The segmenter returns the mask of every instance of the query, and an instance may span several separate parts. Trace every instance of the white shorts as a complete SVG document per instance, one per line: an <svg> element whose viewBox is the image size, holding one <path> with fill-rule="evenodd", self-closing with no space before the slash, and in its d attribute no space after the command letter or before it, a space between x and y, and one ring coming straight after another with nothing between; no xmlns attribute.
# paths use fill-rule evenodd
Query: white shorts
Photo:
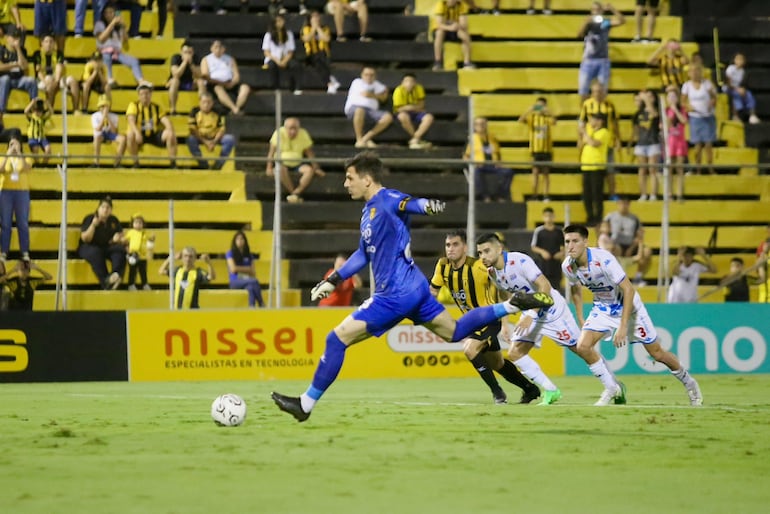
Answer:
<svg viewBox="0 0 770 514"><path fill-rule="evenodd" d="M335 14L334 13L334 6L331 2L327 2L325 8L326 6L326 12L331 15ZM356 9L358 5L358 2L354 0L355 1L351 1L347 4L351 9Z"/></svg>
<svg viewBox="0 0 770 514"><path fill-rule="evenodd" d="M634 155L638 157L647 157L647 158L661 155L661 146L658 144L653 144L649 145L636 145L634 149Z"/></svg>
<svg viewBox="0 0 770 514"><path fill-rule="evenodd" d="M553 319L546 319L533 322L530 332L521 336L513 335L511 339L511 343L521 342L532 343L537 348L541 348L542 338L546 336L561 346L571 347L576 345L580 334L580 330L574 318L569 310L565 309L562 315Z"/></svg>
<svg viewBox="0 0 770 514"><path fill-rule="evenodd" d="M628 343L638 343L649 344L654 343L657 339L657 333L650 317L643 304L629 317ZM605 333L610 332L614 333L618 328L621 320L621 314L620 310L612 314L607 306L595 304L583 326L583 330Z"/></svg>

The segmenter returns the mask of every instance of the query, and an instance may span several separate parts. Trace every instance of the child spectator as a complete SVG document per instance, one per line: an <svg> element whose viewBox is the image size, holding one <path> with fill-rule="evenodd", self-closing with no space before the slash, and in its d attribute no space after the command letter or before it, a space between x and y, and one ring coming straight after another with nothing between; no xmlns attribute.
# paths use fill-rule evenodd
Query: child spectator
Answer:
<svg viewBox="0 0 770 514"><path fill-rule="evenodd" d="M0 185L2 189L0 193L0 261L5 261L10 249L12 222L15 218L22 260L29 261L30 240L29 227L30 198L29 181L29 173L32 168L32 159L23 156L21 138L18 133L14 133L9 142L7 152L0 162Z"/></svg>
<svg viewBox="0 0 770 514"><path fill-rule="evenodd" d="M552 128L556 121L555 117L548 110L546 97L539 97L533 106L519 117L519 122L527 124L529 132L529 147L533 165L532 169L533 181L533 195L537 199L539 188L539 178L542 173L544 189L543 201L549 201L550 181L549 173L550 165L537 163L550 163L553 159L553 139Z"/></svg>
<svg viewBox="0 0 770 514"><path fill-rule="evenodd" d="M123 239L123 243L127 246L127 260L129 268L128 285L128 290L134 291L137 290L136 281L138 271L140 281L139 286L144 290L152 290L147 279L147 262L152 259L154 244L154 235L145 229L145 221L143 217L140 213L135 213L132 217L132 228L127 231Z"/></svg>
<svg viewBox="0 0 770 514"><path fill-rule="evenodd" d="M91 122L93 130L94 166L99 168L100 162L101 143L117 142L116 155L114 166L119 167L121 160L126 148L126 139L125 135L119 133L118 120L117 114L110 112L110 103L106 95L100 95L96 110L91 117Z"/></svg>
<svg viewBox="0 0 770 514"><path fill-rule="evenodd" d="M252 253L245 233L240 230L235 233L232 241L230 250L226 251L226 259L229 276L229 283L230 289L245 289L248 293L248 301L250 307L255 307L258 303L259 307L264 307L264 303L261 291L261 287L258 279L256 279L255 262L259 256Z"/></svg>
<svg viewBox="0 0 770 514"><path fill-rule="evenodd" d="M103 60L101 52L95 51L90 57L84 67L83 76L81 77L82 105L82 109L85 113L89 111L88 107L91 90L100 95L104 95L109 102L111 102L111 85L107 73L107 68Z"/></svg>
<svg viewBox="0 0 770 514"><path fill-rule="evenodd" d="M201 260L206 264L207 270L195 266L197 254L193 247L187 246L175 257L182 260L182 265L174 271L174 309L199 309L199 294L200 288L216 278L215 271L207 254L200 255ZM170 272L171 261L173 257L169 256L160 267L159 274L168 276Z"/></svg>
<svg viewBox="0 0 770 514"><path fill-rule="evenodd" d="M653 91L642 90L638 95L638 109L633 118L633 138L636 142L634 153L638 160L639 166L639 182L640 194L639 201L657 200L658 182L658 166L661 153L660 140L660 117L657 105L658 97ZM648 191L648 179L651 175L652 179L652 189Z"/></svg>
<svg viewBox="0 0 770 514"><path fill-rule="evenodd" d="M46 164L51 154L51 146L46 136L46 126L52 116L52 108L45 99L32 99L25 109L24 113L28 121L27 134L28 140L28 144L32 153L36 154L42 150L44 156L41 161Z"/></svg>
<svg viewBox="0 0 770 514"><path fill-rule="evenodd" d="M79 83L71 76L66 76L66 62L63 53L56 48L54 39L52 35L45 35L40 42L41 48L34 52L31 59L38 82L38 89L43 89L46 94L46 99L52 106L63 80L73 99L73 110L75 114L79 114L80 104L80 90Z"/></svg>
<svg viewBox="0 0 770 514"><path fill-rule="evenodd" d="M744 262L742 258L738 257L733 257L730 262L730 272L721 282L724 286L724 295L725 302L748 302L750 298L748 278L744 270Z"/></svg>
<svg viewBox="0 0 770 514"><path fill-rule="evenodd" d="M394 89L392 97L393 110L403 129L409 134L410 138L408 145L410 149L423 149L432 146L429 142L421 140L434 121L433 115L425 111L425 92L423 86L417 82L414 74L406 73L402 78L401 84Z"/></svg>
<svg viewBox="0 0 770 514"><path fill-rule="evenodd" d="M5 277L9 295L8 310L15 311L33 311L34 292L39 285L54 278L50 274L31 261L26 261L22 260L17 263L14 269ZM40 273L40 276L31 276L31 271L36 271Z"/></svg>
<svg viewBox="0 0 770 514"><path fill-rule="evenodd" d="M351 306L354 291L362 286L362 281L357 273L345 280L340 282L328 297L321 299L318 303L318 307ZM339 254L335 259L333 268L328 270L324 276L325 279L343 266L347 260L347 255Z"/></svg>
<svg viewBox="0 0 770 514"><path fill-rule="evenodd" d="M682 105L679 89L674 85L667 87L667 102L666 115L669 125L668 134L667 149L673 165L672 172L669 176L670 180L675 173L677 178L676 195L678 201L682 202L684 198L684 163L688 153L688 146L685 135L685 129L688 122L687 112Z"/></svg>
<svg viewBox="0 0 770 514"><path fill-rule="evenodd" d="M734 58L732 63L728 66L725 72L726 82L722 89L730 96L733 119L745 123L756 124L761 122L756 115L756 102L753 94L747 87L748 79L748 75L745 68L745 56L741 53L737 53Z"/></svg>

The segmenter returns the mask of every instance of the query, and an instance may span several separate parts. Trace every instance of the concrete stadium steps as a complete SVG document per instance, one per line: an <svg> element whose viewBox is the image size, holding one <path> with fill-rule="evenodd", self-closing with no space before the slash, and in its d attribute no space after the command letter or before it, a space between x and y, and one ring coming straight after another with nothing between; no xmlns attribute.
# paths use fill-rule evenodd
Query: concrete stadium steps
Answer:
<svg viewBox="0 0 770 514"><path fill-rule="evenodd" d="M111 111L119 115L120 124L125 124L125 112L130 102L137 101L137 93L133 87L134 85L133 76L129 81L124 83L131 87L127 89L113 89ZM5 119L7 120L11 113L18 113L19 118L24 124L18 126L26 126L26 120L23 114L23 110L29 102L28 94L18 90L13 90L10 95ZM83 126L87 124L90 130L90 116L96 109L99 94L92 92L89 97L88 112L78 115L69 114L68 122ZM186 114L199 104L197 92L189 92L181 91L178 96L177 107L177 112ZM152 99L154 103L158 104L162 112L168 112L169 106L167 91L163 90L165 83L165 77L162 83L156 84ZM56 100L53 107L56 113L61 112L62 100L62 94L57 94ZM72 97L68 96L68 111L72 113ZM54 118L54 128L61 125L55 121L61 117L58 113ZM186 125L187 117L183 114L179 114L180 118ZM115 66L114 71L124 67ZM168 67L166 67L166 78L168 75ZM6 127L9 121L5 121ZM82 121L78 119L82 117Z"/></svg>
<svg viewBox="0 0 770 514"><path fill-rule="evenodd" d="M160 310L169 310L169 290L137 291L112 291L68 290L67 304L68 310L106 311L147 310L151 309ZM202 309L223 309L248 308L248 293L244 290L214 289L201 289L199 296L199 303ZM34 303L34 311L46 311L55 310L55 291L49 290L39 290L35 292ZM301 306L301 291L288 289L283 292L282 305L286 307ZM263 288L263 298L267 299L269 292Z"/></svg>
<svg viewBox="0 0 770 514"><path fill-rule="evenodd" d="M75 114L68 113L66 126L69 137L79 137L91 139L93 136L93 129L91 123L91 113ZM54 114L50 120L46 127L46 133L49 137L62 137L64 128L64 120L62 114ZM174 128L175 132L178 137L185 137L189 134L188 121L188 116L177 115L175 116L169 116ZM24 114L5 114L3 121L7 126L26 127L27 121ZM118 115L118 129L120 133L126 133L128 124L125 114L125 109L121 109L117 106L111 110ZM136 99L136 95L134 92L131 96Z"/></svg>
<svg viewBox="0 0 770 514"><path fill-rule="evenodd" d="M370 6L370 12L403 12L404 8L409 4L409 0L377 0L374 5ZM250 13L258 13L262 14L266 13L269 4L269 0L250 0L248 4L250 9ZM223 6L229 13L240 13L240 0L223 0ZM283 0L282 4L290 13L294 13L298 12L299 4L299 0ZM192 0L177 0L176 5L180 12L189 12L192 4ZM324 2L320 0L307 2L308 8L319 8L323 6ZM202 6L201 18L209 14L210 6L204 3ZM29 0L20 0L23 1L31 1Z"/></svg>
<svg viewBox="0 0 770 514"><path fill-rule="evenodd" d="M136 169L129 170L106 168L82 168L68 167L68 192L73 193L88 193L97 198L105 193L105 187L112 194L137 196L164 194L178 197L185 194L208 194L235 201L245 201L245 182L243 173L228 173L215 171L197 170L193 171ZM34 198L35 192L60 192L63 184L57 170L35 169L30 176L30 185ZM259 209L260 205L255 205L249 209Z"/></svg>
<svg viewBox="0 0 770 514"><path fill-rule="evenodd" d="M97 286L95 276L89 264L84 259L75 258L67 260L67 281L69 286ZM161 289L168 286L168 276L159 274L160 267L164 261L165 257L148 261L147 278L153 289ZM224 258L216 258L212 257L211 262L215 271L216 279L210 283L215 286L226 287L229 283L227 263ZM256 276L266 288L269 281L271 261L258 260L255 264ZM42 259L34 261L39 266L54 277L50 283L55 283L58 273L58 261L54 259ZM281 274L283 283L288 285L289 275L289 262L284 260L281 264ZM196 266L206 269L204 261L198 260ZM127 270L123 275L124 286L128 276Z"/></svg>
<svg viewBox="0 0 770 514"><path fill-rule="evenodd" d="M491 118L516 117L531 108L539 97L545 97L547 101L549 110L555 115L561 117L566 116L575 117L579 116L582 105L580 97L577 93L546 93L540 94L526 93L514 94L498 93L496 94L475 94L471 96L474 115ZM622 116L632 116L636 111L636 105L634 101L634 93L613 93L608 97L613 103L618 114Z"/></svg>
<svg viewBox="0 0 770 514"><path fill-rule="evenodd" d="M587 13L590 6L583 0L557 0L552 2L552 9L556 12L572 12ZM500 0L499 5L499 9L504 12L515 11L520 11L525 12L529 6L529 0ZM435 0L415 0L415 13L420 14L431 14L435 4ZM617 8L625 13L633 13L635 6L635 0L618 0L611 3ZM491 10L493 6L493 0L476 0L475 4L479 8L485 10ZM542 6L539 2L537 5L538 11Z"/></svg>
<svg viewBox="0 0 770 514"><path fill-rule="evenodd" d="M685 197L690 198L695 197L720 198L728 197L755 200L770 201L770 177L749 176L701 175L686 176L685 183ZM575 198L580 196L582 191L582 178L580 174L574 173L550 173L550 195L553 200L561 201L565 197ZM523 173L515 174L512 186L512 196L514 202L522 202L531 198L532 192L532 175ZM639 193L638 176L630 173L616 174L616 190L618 194L634 198L638 197Z"/></svg>
<svg viewBox="0 0 770 514"><path fill-rule="evenodd" d="M184 38L173 38L155 39L143 38L141 39L129 39L127 48L123 51L138 59L143 65L149 61L155 63L168 63L172 55L179 52ZM86 34L81 38L68 37L66 42L65 55L68 62L67 70L75 66L75 62L82 64L86 62L97 48L96 39L93 35L91 23L86 21ZM139 28L143 34L154 30L155 26L154 13L151 17L146 11ZM24 44L29 57L39 48L39 40L31 35L31 28ZM69 28L74 27L74 10L68 10L68 16L72 16L72 21L67 23ZM32 17L32 11L22 11L22 19L26 18L24 13L29 12L31 21ZM87 20L92 16L90 4L87 13ZM29 23L26 27L33 27L34 23ZM69 74L73 74L70 70Z"/></svg>
<svg viewBox="0 0 770 514"><path fill-rule="evenodd" d="M198 200L182 200L174 202L174 222L178 224L193 225L228 225L240 228L247 227L251 230L259 231L262 227L262 204L258 201L238 202ZM130 217L137 212L142 214L147 224L165 226L169 220L169 200L156 200L114 199L115 210L123 215L125 229L130 228ZM30 215L30 222L48 225L58 225L61 219L61 201L36 199L31 202ZM69 199L67 203L67 225L79 226L84 217L95 211L97 202L93 200L77 200Z"/></svg>
<svg viewBox="0 0 770 514"><path fill-rule="evenodd" d="M712 281L716 281L729 274L730 264L731 259L735 257L743 258L746 269L755 263L756 255L749 253L734 253L729 253L713 254L709 257L718 270L714 273L705 272L700 276L705 280ZM657 279L661 256L659 255L653 255L649 269L644 277L647 282L652 285ZM668 259L669 263L670 270L676 262L676 252L677 248L674 248ZM631 277L636 273L636 266L632 264L625 268ZM696 260L703 262L702 257L696 257Z"/></svg>
<svg viewBox="0 0 770 514"><path fill-rule="evenodd" d="M21 20L22 24L27 28L29 36L32 36L34 25L34 9L33 2L29 2L30 6L24 6L25 2L18 2ZM157 30L157 15L153 12L144 11L139 26L140 33L155 33ZM85 41L91 40L91 53L95 48L94 38L90 37L77 38L68 38L66 43L67 57L70 58L70 47L77 49L82 43L85 47ZM89 3L89 8L86 14L84 26L84 36L92 36L94 27L93 12ZM70 31L73 31L75 24L74 2L72 2L72 6L68 6L67 12L66 25ZM37 38L33 37L28 37L25 44L28 54L31 55L33 51L39 48ZM123 14L127 25L131 15L127 11ZM130 40L132 50L135 42L142 42L142 40ZM73 53L72 57L81 56L77 53ZM131 49L127 51L133 55Z"/></svg>
<svg viewBox="0 0 770 514"><path fill-rule="evenodd" d="M522 14L494 16L473 14L468 16L468 28L476 46L476 38L481 37L486 39L549 40L577 40L577 34L585 20L585 15L572 15L556 14L548 16L534 16ZM682 27L681 17L661 16L656 18L655 36L664 41L670 38L681 39ZM628 20L625 24L611 30L612 49L618 40L632 40L635 36L635 26L632 20ZM636 45L651 55L658 45ZM560 9L561 2L555 1L552 9ZM587 13L588 9L584 2L581 10ZM515 26L515 30L510 29ZM693 45L697 50L697 45Z"/></svg>
<svg viewBox="0 0 770 514"><path fill-rule="evenodd" d="M497 139L501 144L508 143L528 143L529 139L529 133L527 125L516 121L490 121L488 125L490 132L494 134ZM563 119L558 121L552 128L551 132L552 138L555 143L576 143L578 134L578 121L573 119ZM632 136L632 124L631 120L619 120L619 128L622 141L630 140Z"/></svg>

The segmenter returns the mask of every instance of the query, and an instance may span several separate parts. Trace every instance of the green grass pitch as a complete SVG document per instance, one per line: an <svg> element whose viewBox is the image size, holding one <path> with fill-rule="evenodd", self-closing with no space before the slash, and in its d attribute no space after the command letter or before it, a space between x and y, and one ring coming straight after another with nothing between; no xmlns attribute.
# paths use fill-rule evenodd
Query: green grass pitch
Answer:
<svg viewBox="0 0 770 514"><path fill-rule="evenodd" d="M565 398L555 406L497 405L479 379L389 380L343 380L334 385L306 423L300 424L276 409L268 397L271 390L294 394L303 391L305 382L0 384L0 512L18 514L235 513L622 513L758 513L770 510L770 376L699 376L706 403L702 408L690 408L683 387L670 376L627 376L629 406L590 407L601 391L597 381L589 377L557 379ZM210 402L224 391L239 394L248 402L248 418L242 427L220 428L209 419ZM508 384L509 400L518 399L518 392Z"/></svg>

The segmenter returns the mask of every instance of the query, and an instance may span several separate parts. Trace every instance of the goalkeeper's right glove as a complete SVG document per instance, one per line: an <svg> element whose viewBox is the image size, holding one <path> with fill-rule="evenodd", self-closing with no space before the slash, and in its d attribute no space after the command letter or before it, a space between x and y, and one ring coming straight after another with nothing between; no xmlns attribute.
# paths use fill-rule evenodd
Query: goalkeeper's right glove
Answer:
<svg viewBox="0 0 770 514"><path fill-rule="evenodd" d="M311 301L316 301L320 299L328 297L333 292L337 285L342 281L342 277L335 271L330 276L316 284L311 291Z"/></svg>
<svg viewBox="0 0 770 514"><path fill-rule="evenodd" d="M425 207L425 211L427 215L435 215L441 213L445 210L446 204L445 202L437 199L428 199Z"/></svg>

